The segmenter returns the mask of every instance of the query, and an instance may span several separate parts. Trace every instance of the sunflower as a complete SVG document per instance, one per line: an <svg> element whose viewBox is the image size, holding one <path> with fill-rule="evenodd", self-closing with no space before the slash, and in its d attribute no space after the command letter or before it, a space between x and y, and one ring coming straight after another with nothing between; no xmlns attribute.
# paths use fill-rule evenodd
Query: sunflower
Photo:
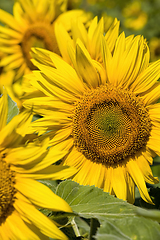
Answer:
<svg viewBox="0 0 160 240"><path fill-rule="evenodd" d="M37 210L37 207L50 209L54 211L62 211L71 212L71 209L65 201L53 193L51 190L41 183L34 179L42 179L46 178L55 179L65 178L74 173L75 170L68 168L64 168L61 166L49 166L55 161L62 157L62 152L56 150L54 157L47 149L48 143L47 139L41 143L31 142L27 144L21 144L24 142L26 129L31 120L32 116L25 112L16 116L6 125L8 121L8 97L5 91L3 95L0 99L0 177L0 240L7 240L11 239L22 240L32 240L49 239L49 237L56 239L67 239L67 238L50 219Z"/></svg>
<svg viewBox="0 0 160 240"><path fill-rule="evenodd" d="M137 186L143 199L148 203L152 203L146 187L146 182L151 184L158 183L158 178L154 178L150 166L153 161L153 157L160 154L159 148L160 126L159 120L160 116L160 103L157 102L160 96L160 83L157 81L160 76L160 60L153 63L149 63L149 48L143 36L133 36L125 37L124 31L119 35L116 40L112 51L104 35L99 31L98 38L101 43L101 53L105 75L98 70L96 61L92 59L89 53L80 39L77 39L75 50L69 43L68 48L71 65L66 62L56 54L40 49L33 49L39 60L33 60L34 64L41 70L34 72L30 79L33 86L42 91L45 97L38 97L24 101L24 107L28 109L32 109L36 114L40 114L44 117L32 123L32 128L40 134L47 132L47 135L51 137L50 145L56 148L62 147L67 153L63 160L63 165L75 166L78 170L72 179L77 182L83 185L94 185L118 197L131 203L135 202L135 185ZM55 68L43 61L43 59L49 58Z"/></svg>
<svg viewBox="0 0 160 240"><path fill-rule="evenodd" d="M4 10L0 9L0 21L3 25L0 26L0 47L2 52L6 55L1 61L0 66L5 66L6 71L15 70L14 84L13 88L14 94L15 99L19 99L23 94L21 87L22 82L21 77L36 68L29 59L31 59L30 52L31 47L39 47L47 49L56 53L60 54L56 40L54 27L56 22L61 22L66 30L69 31L71 27L71 19L76 17L81 19L82 22L86 22L91 16L91 13L86 13L81 10L76 10L66 11L67 7L67 0L25 0L17 0L13 7L13 16Z"/></svg>
<svg viewBox="0 0 160 240"><path fill-rule="evenodd" d="M106 15L98 22L98 17L96 17L88 22L89 27L82 23L81 19L76 18L71 20L71 30L69 34L61 21L55 22L55 35L59 50L61 55L65 61L72 65L72 62L69 55L68 46L69 44L72 51L75 51L76 41L77 38L80 38L93 60L97 60L94 63L99 72L105 77L105 72L101 65L103 61L101 53L101 45L99 37L99 34L102 34L106 29L105 38L111 51L113 51L115 41L118 36L120 22L116 19L113 19ZM23 76L23 81L22 88L24 93L21 99L23 101L27 99L39 96L43 96L45 95L30 84L30 77ZM51 61L49 56L46 51L44 55L43 52L39 52L41 58L36 54L32 50L31 52L32 57L46 65L54 66L53 62Z"/></svg>

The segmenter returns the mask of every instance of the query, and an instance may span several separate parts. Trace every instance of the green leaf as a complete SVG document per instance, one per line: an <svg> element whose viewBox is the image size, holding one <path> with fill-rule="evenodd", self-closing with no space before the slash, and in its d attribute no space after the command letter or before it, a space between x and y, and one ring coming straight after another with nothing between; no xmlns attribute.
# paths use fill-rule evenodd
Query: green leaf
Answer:
<svg viewBox="0 0 160 240"><path fill-rule="evenodd" d="M149 219L155 220L159 222L160 222L160 210L148 210L140 208L137 209L137 214L146 218L151 218Z"/></svg>
<svg viewBox="0 0 160 240"><path fill-rule="evenodd" d="M156 222L152 221L148 221L148 219L146 219L139 217L135 217L131 218L125 217L127 218L121 219L111 220L102 222L100 229L99 229L95 238L98 240L103 240L107 239L112 240L135 240L133 239L142 240L158 240L160 239L160 235L159 224Z"/></svg>
<svg viewBox="0 0 160 240"><path fill-rule="evenodd" d="M0 9L2 9L10 13L14 12L12 10L14 2L13 0L6 0L8 1L4 0L1 0L0 3Z"/></svg>
<svg viewBox="0 0 160 240"><path fill-rule="evenodd" d="M126 239L135 239L156 240L160 239L160 227L158 222L136 215L138 207L132 205L120 199L114 197L105 192L100 189L93 186L82 186L77 183L70 180L67 180L60 183L57 188L56 194L63 198L71 207L73 211L81 217L88 218L96 218L100 221L101 225L96 237L98 240L102 239L111 239L115 240Z"/></svg>
<svg viewBox="0 0 160 240"><path fill-rule="evenodd" d="M114 197L105 192L98 188L93 186L82 186L77 183L70 180L67 180L60 183L57 188L56 194L58 195L68 202L68 203L72 208L72 210L78 213L81 217L90 218L99 218L104 219L105 217L110 218L120 218L133 215L134 217L135 213L135 206L131 205L124 201Z"/></svg>
<svg viewBox="0 0 160 240"><path fill-rule="evenodd" d="M37 180L48 187L55 193L56 189L56 188L58 184L56 180Z"/></svg>
<svg viewBox="0 0 160 240"><path fill-rule="evenodd" d="M89 234L90 230L90 226L89 225L83 218L75 217L75 221L79 229L79 231L81 236L86 234L87 236Z"/></svg>
<svg viewBox="0 0 160 240"><path fill-rule="evenodd" d="M7 124L10 122L13 117L19 114L19 110L17 106L17 103L12 100L8 94L8 111L7 120Z"/></svg>

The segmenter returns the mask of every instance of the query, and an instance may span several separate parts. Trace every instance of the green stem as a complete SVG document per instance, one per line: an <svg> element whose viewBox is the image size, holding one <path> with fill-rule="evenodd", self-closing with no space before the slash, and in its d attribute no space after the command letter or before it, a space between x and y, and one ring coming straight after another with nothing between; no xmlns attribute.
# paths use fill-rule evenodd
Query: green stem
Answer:
<svg viewBox="0 0 160 240"><path fill-rule="evenodd" d="M98 227L100 227L99 221L97 219L91 218L90 227L90 229L89 240L94 240L96 239L92 237L96 234L96 232Z"/></svg>
<svg viewBox="0 0 160 240"><path fill-rule="evenodd" d="M74 219L72 219L71 224L73 229L76 236L77 237L81 236L79 232L79 230L76 223Z"/></svg>

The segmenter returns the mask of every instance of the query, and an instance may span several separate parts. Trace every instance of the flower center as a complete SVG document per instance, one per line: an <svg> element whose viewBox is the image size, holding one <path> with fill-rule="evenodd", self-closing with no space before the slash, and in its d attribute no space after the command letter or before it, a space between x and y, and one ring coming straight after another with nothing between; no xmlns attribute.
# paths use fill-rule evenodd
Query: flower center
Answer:
<svg viewBox="0 0 160 240"><path fill-rule="evenodd" d="M42 22L43 23L34 24L29 27L25 33L22 40L21 45L23 55L26 61L27 66L32 70L38 69L32 64L31 59L30 51L32 47L38 47L46 49L56 53L60 55L60 52L57 43L54 31L54 25L52 25L46 24Z"/></svg>
<svg viewBox="0 0 160 240"><path fill-rule="evenodd" d="M15 180L15 176L14 172L10 169L10 167L6 162L4 159L5 155L3 155L0 159L0 224L6 219L8 215L12 212L13 208L14 198L16 191L15 187L14 189Z"/></svg>
<svg viewBox="0 0 160 240"><path fill-rule="evenodd" d="M148 112L140 98L136 97L133 93L120 89L108 86L101 86L101 87L87 91L76 105L73 120L73 134L74 144L78 151L79 151L88 159L94 162L108 165L120 163L129 157L134 155L146 145L150 135L151 127L151 121Z"/></svg>

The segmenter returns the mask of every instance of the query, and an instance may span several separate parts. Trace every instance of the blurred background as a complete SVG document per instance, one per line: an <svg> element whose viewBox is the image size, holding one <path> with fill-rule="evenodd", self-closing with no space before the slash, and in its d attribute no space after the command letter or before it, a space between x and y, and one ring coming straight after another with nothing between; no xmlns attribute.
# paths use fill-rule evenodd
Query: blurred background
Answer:
<svg viewBox="0 0 160 240"><path fill-rule="evenodd" d="M100 17L106 15L112 18L118 18L121 22L121 31L125 31L126 36L133 34L138 35L136 34L141 34L146 38L148 43L150 47L151 55L151 60L154 61L160 58L160 0L122 0L124 1L118 0L68 0L68 9L74 9L79 8L93 13L93 15L98 15L100 19ZM13 5L16 0L0 0L0 8L9 12L12 13Z"/></svg>

